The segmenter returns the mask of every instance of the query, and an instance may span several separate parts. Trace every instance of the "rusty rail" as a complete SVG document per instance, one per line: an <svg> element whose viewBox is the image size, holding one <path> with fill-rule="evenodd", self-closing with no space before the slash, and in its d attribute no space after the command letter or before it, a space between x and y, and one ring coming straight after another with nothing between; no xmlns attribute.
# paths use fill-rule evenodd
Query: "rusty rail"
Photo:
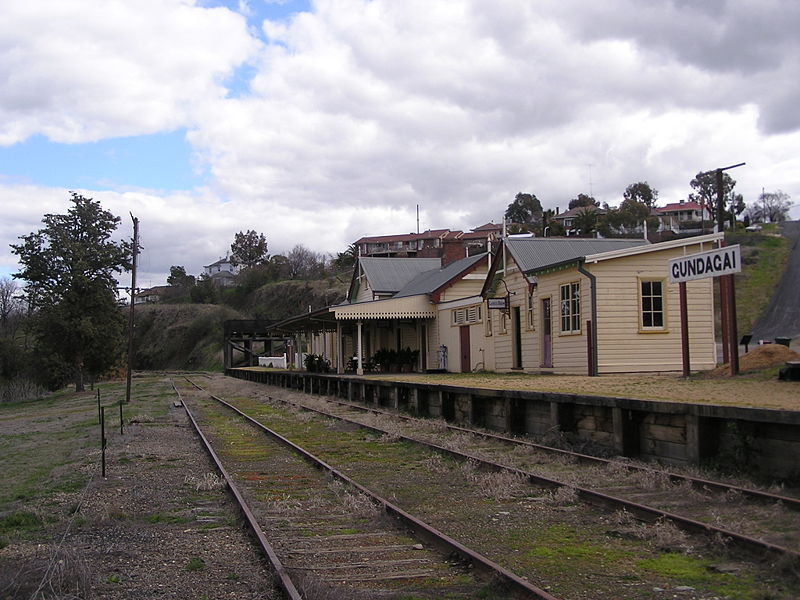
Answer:
<svg viewBox="0 0 800 600"><path fill-rule="evenodd" d="M196 432L202 441L206 450L214 462L218 470L224 479L231 493L236 501L257 541L260 548L271 564L280 586L290 600L304 600L276 553L261 529L254 515L208 440L202 431L189 408L183 400L176 386L172 381L173 388L177 394Z"/></svg>

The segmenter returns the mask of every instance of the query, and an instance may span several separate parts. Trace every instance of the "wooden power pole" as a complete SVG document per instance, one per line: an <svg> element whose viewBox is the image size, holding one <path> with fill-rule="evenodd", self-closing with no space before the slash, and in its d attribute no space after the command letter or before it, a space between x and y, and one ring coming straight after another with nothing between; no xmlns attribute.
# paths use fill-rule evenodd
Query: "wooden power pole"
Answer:
<svg viewBox="0 0 800 600"><path fill-rule="evenodd" d="M138 219L131 214L133 225L132 269L131 281L128 332L128 349L127 366L126 389L126 403L130 403L131 393L131 385L134 347L134 317L136 286L137 258L139 249L138 228L139 223Z"/></svg>

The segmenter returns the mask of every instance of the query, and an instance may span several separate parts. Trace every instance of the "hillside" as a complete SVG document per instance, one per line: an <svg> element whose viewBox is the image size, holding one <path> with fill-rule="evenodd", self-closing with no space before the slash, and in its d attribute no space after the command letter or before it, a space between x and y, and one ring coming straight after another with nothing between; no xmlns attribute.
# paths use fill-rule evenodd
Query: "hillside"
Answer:
<svg viewBox="0 0 800 600"><path fill-rule="evenodd" d="M134 368L138 370L179 369L218 370L222 368L222 333L224 321L234 319L257 319L281 320L306 311L310 305L315 310L344 300L347 284L342 277L329 277L324 279L311 281L288 281L266 284L249 293L244 293L240 290L226 290L222 297L225 304L150 304L137 306L135 313L135 351Z"/></svg>

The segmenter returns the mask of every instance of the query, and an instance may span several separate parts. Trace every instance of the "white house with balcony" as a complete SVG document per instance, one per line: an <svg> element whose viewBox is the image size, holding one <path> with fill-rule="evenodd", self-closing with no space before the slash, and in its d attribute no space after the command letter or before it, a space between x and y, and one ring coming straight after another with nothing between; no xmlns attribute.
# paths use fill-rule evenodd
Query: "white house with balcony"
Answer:
<svg viewBox="0 0 800 600"><path fill-rule="evenodd" d="M228 287L235 284L235 276L239 273L241 268L235 256L230 257L226 256L208 265L204 265L204 273L217 285L221 287Z"/></svg>

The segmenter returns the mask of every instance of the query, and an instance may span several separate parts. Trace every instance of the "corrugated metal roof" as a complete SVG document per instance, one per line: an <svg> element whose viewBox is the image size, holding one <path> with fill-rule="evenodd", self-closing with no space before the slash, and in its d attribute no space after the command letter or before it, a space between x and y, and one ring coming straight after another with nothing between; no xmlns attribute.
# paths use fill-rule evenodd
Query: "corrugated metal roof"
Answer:
<svg viewBox="0 0 800 600"><path fill-rule="evenodd" d="M423 294L430 294L449 281L463 271L468 269L486 256L486 253L482 253L455 261L444 267L422 273L417 276L401 289L394 297L397 298Z"/></svg>
<svg viewBox="0 0 800 600"><path fill-rule="evenodd" d="M380 293L394 293L400 290L421 273L439 268L441 264L441 258L395 258L373 257L359 257L360 264L373 291Z"/></svg>
<svg viewBox="0 0 800 600"><path fill-rule="evenodd" d="M526 239L506 239L505 244L524 273L535 271L594 254L644 245L650 243L643 239L552 238L530 238Z"/></svg>

